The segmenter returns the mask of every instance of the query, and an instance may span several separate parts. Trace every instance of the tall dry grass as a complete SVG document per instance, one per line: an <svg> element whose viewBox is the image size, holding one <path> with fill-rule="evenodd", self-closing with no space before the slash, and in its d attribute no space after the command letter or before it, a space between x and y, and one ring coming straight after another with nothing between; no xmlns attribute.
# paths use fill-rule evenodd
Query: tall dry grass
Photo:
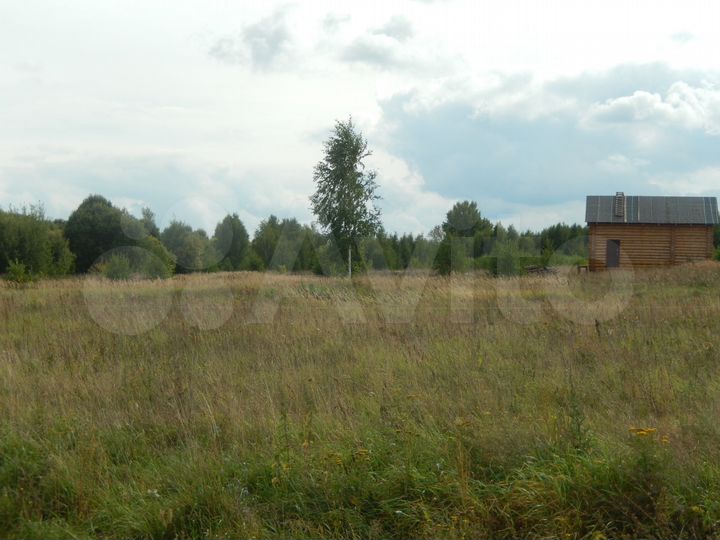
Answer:
<svg viewBox="0 0 720 540"><path fill-rule="evenodd" d="M371 274L355 280L247 273L180 276L168 281L118 283L79 279L44 281L22 289L0 288L0 537L127 537L150 538L245 537L521 537L717 536L720 532L720 327L720 271L715 264L627 274L568 275L498 280L473 275L449 278Z"/></svg>

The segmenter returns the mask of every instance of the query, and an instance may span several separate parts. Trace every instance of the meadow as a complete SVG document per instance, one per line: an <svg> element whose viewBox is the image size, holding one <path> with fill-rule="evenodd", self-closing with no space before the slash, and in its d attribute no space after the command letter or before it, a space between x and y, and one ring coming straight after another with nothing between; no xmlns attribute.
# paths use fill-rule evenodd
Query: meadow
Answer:
<svg viewBox="0 0 720 540"><path fill-rule="evenodd" d="M161 281L113 282L94 277L45 280L19 288L0 284L0 538L517 538L719 537L720 521L720 264L709 263L669 269L616 273L497 278L471 274L449 278L374 273L349 279L244 272L187 275Z"/></svg>

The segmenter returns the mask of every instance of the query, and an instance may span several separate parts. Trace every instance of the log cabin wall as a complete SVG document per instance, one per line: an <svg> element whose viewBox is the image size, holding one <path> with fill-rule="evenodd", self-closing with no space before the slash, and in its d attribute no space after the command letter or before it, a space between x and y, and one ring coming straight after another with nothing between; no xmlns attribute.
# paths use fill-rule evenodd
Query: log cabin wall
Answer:
<svg viewBox="0 0 720 540"><path fill-rule="evenodd" d="M636 268L671 265L711 258L713 253L713 227L700 225L667 225L645 224L595 223L589 225L589 266L591 271L607 269L607 260L608 240L620 240L620 268Z"/></svg>

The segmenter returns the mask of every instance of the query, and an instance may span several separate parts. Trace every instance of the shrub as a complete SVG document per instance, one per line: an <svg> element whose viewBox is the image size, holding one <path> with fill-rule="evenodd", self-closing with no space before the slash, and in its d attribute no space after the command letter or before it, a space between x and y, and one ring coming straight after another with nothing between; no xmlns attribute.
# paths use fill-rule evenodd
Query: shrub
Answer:
<svg viewBox="0 0 720 540"><path fill-rule="evenodd" d="M104 277L114 280L126 280L132 278L132 270L130 260L126 255L116 254L110 257L107 261L99 266L99 270Z"/></svg>
<svg viewBox="0 0 720 540"><path fill-rule="evenodd" d="M497 257L488 255L483 256L479 257L474 260L474 269L479 270L485 271L492 275L497 275Z"/></svg>
<svg viewBox="0 0 720 540"><path fill-rule="evenodd" d="M54 228L49 231L47 239L48 243L48 248L52 262L47 270L47 274L51 276L60 276L69 274L73 271L75 262L75 256L70 250L68 242L63 235L62 231L58 228Z"/></svg>
<svg viewBox="0 0 720 540"><path fill-rule="evenodd" d="M252 271L263 271L265 268L262 258L259 256L255 250L251 248L248 251L241 265L241 270Z"/></svg>
<svg viewBox="0 0 720 540"><path fill-rule="evenodd" d="M6 279L11 282L20 285L28 283L34 280L34 278L28 270L25 264L16 260L9 262L8 271L6 275Z"/></svg>
<svg viewBox="0 0 720 540"><path fill-rule="evenodd" d="M156 237L148 236L138 242L138 247L146 252L139 252L139 256L142 260L139 265L147 277L154 278L169 278L174 274L176 263L176 258Z"/></svg>
<svg viewBox="0 0 720 540"><path fill-rule="evenodd" d="M22 263L29 274L38 275L59 276L70 272L74 264L74 257L63 234L62 230L45 218L42 208L38 207L31 207L29 209L0 211L0 273L8 272L9 261L17 261Z"/></svg>

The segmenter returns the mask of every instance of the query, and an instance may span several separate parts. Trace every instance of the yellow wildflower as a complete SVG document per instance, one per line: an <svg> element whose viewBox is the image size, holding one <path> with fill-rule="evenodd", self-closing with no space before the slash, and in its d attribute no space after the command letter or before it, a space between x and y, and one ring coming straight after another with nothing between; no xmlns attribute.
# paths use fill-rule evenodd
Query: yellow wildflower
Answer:
<svg viewBox="0 0 720 540"><path fill-rule="evenodd" d="M648 427L646 428L630 427L629 432L634 435L640 437L646 437L655 433L657 430L656 428L652 428Z"/></svg>
<svg viewBox="0 0 720 540"><path fill-rule="evenodd" d="M328 454L327 459L333 463L337 465L342 465L343 462L342 457L339 453L333 452L332 452Z"/></svg>
<svg viewBox="0 0 720 540"><path fill-rule="evenodd" d="M364 448L358 448L354 453L355 460L356 459L361 461L365 461L369 460L369 456L370 452L368 449Z"/></svg>

